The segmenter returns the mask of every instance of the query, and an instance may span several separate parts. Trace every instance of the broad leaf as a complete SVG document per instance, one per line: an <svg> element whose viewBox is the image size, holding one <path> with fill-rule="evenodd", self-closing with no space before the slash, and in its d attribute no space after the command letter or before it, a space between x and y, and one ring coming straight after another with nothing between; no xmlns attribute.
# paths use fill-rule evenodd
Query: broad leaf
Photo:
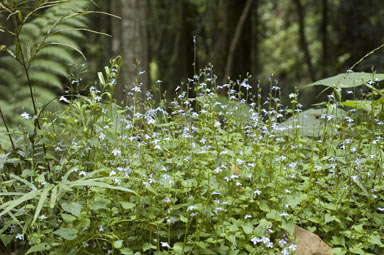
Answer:
<svg viewBox="0 0 384 255"><path fill-rule="evenodd" d="M70 228L61 228L52 233L60 236L61 237L66 240L74 240L77 236L78 230Z"/></svg>
<svg viewBox="0 0 384 255"><path fill-rule="evenodd" d="M374 74L362 72L357 72L353 73L344 73L317 81L306 86L314 86L321 85L334 88L351 88L363 85L370 81L375 81L375 82L384 80L384 74Z"/></svg>

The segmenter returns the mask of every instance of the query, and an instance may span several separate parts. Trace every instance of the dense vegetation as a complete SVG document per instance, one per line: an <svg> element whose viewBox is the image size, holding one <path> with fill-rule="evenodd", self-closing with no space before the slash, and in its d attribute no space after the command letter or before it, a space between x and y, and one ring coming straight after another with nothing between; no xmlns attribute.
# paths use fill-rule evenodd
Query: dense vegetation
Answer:
<svg viewBox="0 0 384 255"><path fill-rule="evenodd" d="M3 70L20 79L24 82L16 84L26 87L31 105L17 115L1 103L0 113L3 125L0 136L0 252L24 254L278 254L294 254L296 247L292 232L297 225L316 233L333 248L333 254L382 254L384 250L384 189L383 116L384 93L381 84L384 74L354 72L355 66L373 56L383 45L372 51L350 68L348 72L312 83L309 87L326 86L329 93L326 100L306 111L299 101L299 92L288 93L288 106L281 103L284 96L277 80L271 77L267 86L252 82L250 75L237 80L224 82L214 74L212 65L199 70L194 61L195 73L186 82L176 87L174 99L164 97L161 79L153 83L151 92L144 91L140 78L147 73L136 64L135 81L128 106L120 106L113 97L122 63L122 57L115 57L88 89L88 94L77 89L87 87L79 77L84 70L80 65L74 75L67 76L72 86L60 97L50 96L53 101L41 103L36 95L53 81L65 84L60 78L43 79L46 83L29 78L31 74L59 76L57 66L51 65L52 69L45 69L43 49L60 46L54 56L66 55L68 48L82 54L77 46L53 40L57 34L65 31L65 36L74 35L68 32L93 31L66 21L92 13L83 6L65 9L63 5L79 1L40 1L41 6L25 10L23 1L13 7L23 12L4 8L14 19L16 41L14 46L0 48L9 55L2 63L12 63L12 68ZM24 27L37 25L48 19L50 28L33 40L20 40ZM37 18L29 19L37 8L44 10ZM7 124L11 114L17 126ZM28 58L23 57L25 52L32 52Z"/></svg>

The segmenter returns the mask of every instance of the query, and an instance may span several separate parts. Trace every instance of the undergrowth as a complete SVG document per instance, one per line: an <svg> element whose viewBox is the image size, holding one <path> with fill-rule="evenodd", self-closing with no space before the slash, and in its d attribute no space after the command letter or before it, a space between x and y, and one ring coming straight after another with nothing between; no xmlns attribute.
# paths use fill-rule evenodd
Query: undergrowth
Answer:
<svg viewBox="0 0 384 255"><path fill-rule="evenodd" d="M172 102L162 99L158 104L148 92L145 101L140 101L141 85L137 83L133 91L134 102L130 108L120 108L111 98L122 59L116 57L104 74L99 73L99 86L90 88L90 97L79 96L70 102L65 95L59 99L67 105L64 110L53 113L44 112L39 115L41 129L35 130L35 134L23 132L22 128L14 134L15 150L9 145L6 153L0 154L0 251L6 253L21 247L31 254L294 254L296 247L292 232L297 225L317 234L332 247L335 254L383 254L384 190L383 119L379 116L342 107L334 97L330 96L325 108L302 111L296 92L289 95L292 105L289 109L280 104L280 88L272 84L269 99L263 102L260 95L251 95L248 79L221 85L216 84L217 78L210 68L205 68L177 90L177 96ZM24 122L33 122L38 117L31 113L23 113ZM217 96L221 89L228 91L228 99ZM162 86L159 80L154 86Z"/></svg>

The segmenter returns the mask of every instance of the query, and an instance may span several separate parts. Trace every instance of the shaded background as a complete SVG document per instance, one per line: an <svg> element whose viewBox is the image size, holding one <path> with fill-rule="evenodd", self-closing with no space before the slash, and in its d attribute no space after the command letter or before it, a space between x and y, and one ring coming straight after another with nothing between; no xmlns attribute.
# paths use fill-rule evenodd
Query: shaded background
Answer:
<svg viewBox="0 0 384 255"><path fill-rule="evenodd" d="M383 43L384 19L384 1L377 0L214 0L97 0L95 5L91 4L92 9L108 12L120 16L121 20L105 15L91 15L88 19L88 26L92 29L111 34L113 38L88 33L78 44L88 58L85 67L89 72L82 74L82 87L94 83L97 71L102 70L109 60L117 55L123 55L124 62L120 77L119 85L114 96L119 103L124 103L126 93L133 87L137 71L147 71L139 77L144 91L154 86L154 81L159 79L163 81L161 87L168 97L173 97L175 88L194 74L194 57L196 53L198 70L212 63L219 84L227 83L227 76L234 80L246 77L248 73L252 74L251 85L260 83L267 91L270 86L269 77L273 77L282 88L284 100L290 92L306 84L347 70L368 52ZM354 68L354 71L372 71L383 72L383 52L379 51ZM316 95L321 89L316 91L306 90L301 98L303 104L308 108L316 99ZM76 65L85 62L75 56L69 72L73 73L80 72ZM5 33L0 33L1 44L11 44L13 40ZM71 80L62 77L63 87L67 87ZM6 18L2 17L3 24L7 24ZM192 41L196 35L196 46ZM138 68L134 69L134 64L139 64ZM55 90L56 95L62 93Z"/></svg>

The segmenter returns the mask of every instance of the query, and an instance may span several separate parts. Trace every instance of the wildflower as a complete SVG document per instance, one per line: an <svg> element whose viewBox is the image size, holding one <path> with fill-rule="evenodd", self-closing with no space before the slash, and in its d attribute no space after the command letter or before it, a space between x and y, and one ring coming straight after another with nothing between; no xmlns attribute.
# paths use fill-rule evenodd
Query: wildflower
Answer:
<svg viewBox="0 0 384 255"><path fill-rule="evenodd" d="M118 149L114 149L112 152L112 153L116 158L116 156L120 156L121 155L121 151Z"/></svg>
<svg viewBox="0 0 384 255"><path fill-rule="evenodd" d="M16 235L16 239L23 240L23 234L20 234L20 233Z"/></svg>
<svg viewBox="0 0 384 255"><path fill-rule="evenodd" d="M29 119L32 117L26 112L25 112L21 114L21 117L24 119Z"/></svg>
<svg viewBox="0 0 384 255"><path fill-rule="evenodd" d="M159 84L163 82L160 80L158 80L154 83Z"/></svg>
<svg viewBox="0 0 384 255"><path fill-rule="evenodd" d="M59 101L63 101L67 103L71 103L63 96L62 95L59 99Z"/></svg>
<svg viewBox="0 0 384 255"><path fill-rule="evenodd" d="M168 203L172 202L170 198L168 197L166 197L166 198L162 200L163 201L161 202Z"/></svg>
<svg viewBox="0 0 384 255"><path fill-rule="evenodd" d="M284 212L279 215L283 217L288 216L288 214L289 213Z"/></svg>
<svg viewBox="0 0 384 255"><path fill-rule="evenodd" d="M40 215L42 216L39 216L39 219L43 220L49 218L44 215Z"/></svg>
<svg viewBox="0 0 384 255"><path fill-rule="evenodd" d="M117 178L116 179L115 177L114 182L116 185L120 185L121 181L121 179Z"/></svg>
<svg viewBox="0 0 384 255"><path fill-rule="evenodd" d="M256 237L255 236L252 240L251 238L251 242L255 245L260 242L261 242L261 239L260 239Z"/></svg>
<svg viewBox="0 0 384 255"><path fill-rule="evenodd" d="M281 246L285 246L287 243L288 242L284 239L280 239L282 240L279 240L279 245Z"/></svg>
<svg viewBox="0 0 384 255"><path fill-rule="evenodd" d="M171 248L168 243L169 242L160 242L163 248L164 247Z"/></svg>
<svg viewBox="0 0 384 255"><path fill-rule="evenodd" d="M88 174L84 171L82 171L78 174L81 176L82 174L82 176L86 176Z"/></svg>
<svg viewBox="0 0 384 255"><path fill-rule="evenodd" d="M290 93L289 96L289 98L293 98L297 95L294 93Z"/></svg>
<svg viewBox="0 0 384 255"><path fill-rule="evenodd" d="M244 219L252 218L252 216L248 214L244 216Z"/></svg>
<svg viewBox="0 0 384 255"><path fill-rule="evenodd" d="M254 194L259 195L261 194L261 191L260 190L256 190L255 189Z"/></svg>
<svg viewBox="0 0 384 255"><path fill-rule="evenodd" d="M285 248L280 252L284 255L289 255L290 253L287 248Z"/></svg>
<svg viewBox="0 0 384 255"><path fill-rule="evenodd" d="M141 75L145 73L145 71L139 71L138 74Z"/></svg>
<svg viewBox="0 0 384 255"><path fill-rule="evenodd" d="M105 134L101 133L99 136L100 139L103 140L105 139Z"/></svg>
<svg viewBox="0 0 384 255"><path fill-rule="evenodd" d="M384 212L384 207L382 208L377 208L380 212Z"/></svg>
<svg viewBox="0 0 384 255"><path fill-rule="evenodd" d="M98 225L100 226L98 227L100 232L103 232L104 230L103 226L102 225Z"/></svg>
<svg viewBox="0 0 384 255"><path fill-rule="evenodd" d="M187 211L191 211L195 209L196 207L192 205L188 207L187 210Z"/></svg>

